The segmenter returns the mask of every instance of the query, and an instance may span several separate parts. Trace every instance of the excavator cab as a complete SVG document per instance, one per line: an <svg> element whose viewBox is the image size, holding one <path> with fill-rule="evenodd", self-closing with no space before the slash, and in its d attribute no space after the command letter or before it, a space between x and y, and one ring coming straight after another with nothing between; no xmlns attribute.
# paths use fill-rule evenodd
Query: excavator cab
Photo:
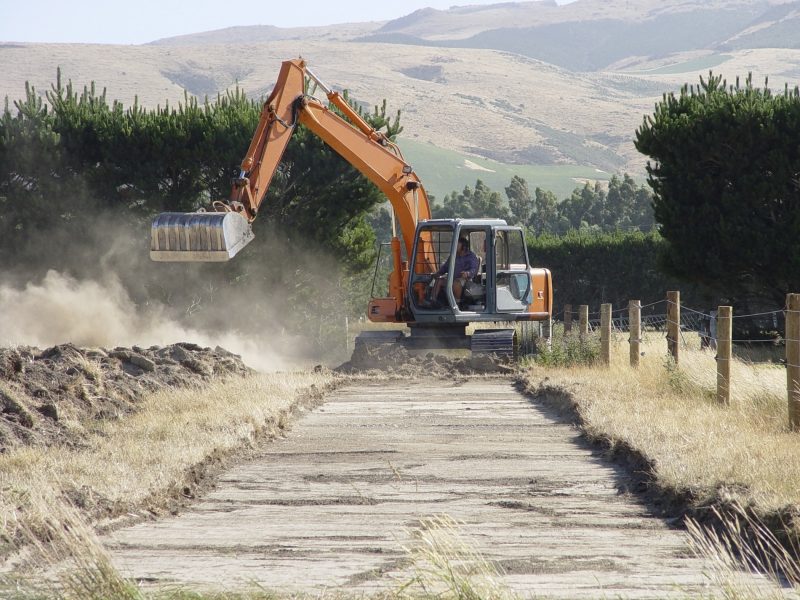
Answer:
<svg viewBox="0 0 800 600"><path fill-rule="evenodd" d="M409 276L408 295L416 323L464 323L480 321L493 321L543 320L549 318L552 293L550 274L546 269L531 269L522 228L508 226L505 221L493 219L441 219L421 222L417 228L415 249L412 259L413 269ZM469 251L475 254L479 263L478 273L468 281L453 285L459 274L455 272L456 255L459 238L467 240ZM438 286L439 293L435 295L436 283L440 277L447 282ZM456 297L456 291L461 291L461 297Z"/></svg>

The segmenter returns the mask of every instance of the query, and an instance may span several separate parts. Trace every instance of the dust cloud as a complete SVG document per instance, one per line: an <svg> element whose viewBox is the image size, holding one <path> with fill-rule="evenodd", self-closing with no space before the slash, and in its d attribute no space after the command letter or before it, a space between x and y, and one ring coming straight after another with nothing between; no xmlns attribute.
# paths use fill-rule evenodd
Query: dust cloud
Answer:
<svg viewBox="0 0 800 600"><path fill-rule="evenodd" d="M169 315L168 307L149 301L146 307L137 306L118 277L113 272L96 279L81 279L50 269L40 281L22 284L0 283L0 345L29 345L43 347L69 342L79 346L102 347L163 345L184 341L212 347L218 345L241 356L249 366L262 371L283 370L297 365L297 360L291 358L291 348L298 342L278 332L264 332L260 335L243 335L229 331L216 333L180 323Z"/></svg>
<svg viewBox="0 0 800 600"><path fill-rule="evenodd" d="M148 346L187 342L210 347L219 346L241 356L250 367L263 371L283 370L343 362L347 353L344 314L347 292L334 257L302 240L288 238L284 232L262 225L254 241L229 263L156 263L149 259L150 220L105 212L81 217L79 226L66 224L32 233L0 266L0 346L29 345L41 348L66 343L89 347Z"/></svg>

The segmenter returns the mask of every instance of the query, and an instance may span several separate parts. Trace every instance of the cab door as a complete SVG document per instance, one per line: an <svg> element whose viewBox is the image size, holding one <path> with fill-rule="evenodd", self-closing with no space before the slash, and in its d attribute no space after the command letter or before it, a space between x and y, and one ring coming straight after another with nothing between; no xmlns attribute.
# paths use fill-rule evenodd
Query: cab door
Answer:
<svg viewBox="0 0 800 600"><path fill-rule="evenodd" d="M493 252L495 309L498 313L507 312L525 312L532 301L532 284L526 246L522 230L515 227L494 227Z"/></svg>

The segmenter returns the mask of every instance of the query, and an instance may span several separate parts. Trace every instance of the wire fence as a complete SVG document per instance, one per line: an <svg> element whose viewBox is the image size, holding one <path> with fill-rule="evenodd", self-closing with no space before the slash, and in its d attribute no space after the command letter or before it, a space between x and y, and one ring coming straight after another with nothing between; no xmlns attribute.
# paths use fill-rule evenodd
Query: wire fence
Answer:
<svg viewBox="0 0 800 600"><path fill-rule="evenodd" d="M609 304L601 305L601 311L591 312L588 305L582 305L575 311L568 304L558 315L565 333L569 330L583 344L588 340L579 334L600 332L600 364L610 365L610 342L613 333L632 333L631 317L637 318L632 331L639 331L639 335L628 335L628 341L631 345L630 360L632 368L639 366L640 344L658 337L665 341L667 351L678 366L681 347L699 346L716 352L717 376L717 401L723 404L731 404L731 363L735 356L745 357L760 356L759 360L774 362L778 360L787 368L787 390L789 401L789 425L792 430L800 432L800 294L788 294L786 306L772 310L761 310L735 314L731 306L721 306L715 309L704 310L680 304L680 292L668 292L666 299L638 306L638 310L631 311L629 306L613 310ZM525 348L537 348L535 342L525 344ZM547 337L551 337L552 329L548 320ZM735 355L732 350L735 343L739 349ZM780 354L774 350L779 346L781 350ZM786 359L777 359L783 353Z"/></svg>
<svg viewBox="0 0 800 600"><path fill-rule="evenodd" d="M761 332L759 336L751 336L734 337L731 342L739 344L781 344L784 340L779 331L783 329L783 323L785 319L785 310L780 310L744 315L734 315L733 319L747 319L752 322L758 318L758 328L753 332ZM716 333L716 311L703 312L681 305L680 312L680 333L696 333L700 339L701 347L715 347L718 340ZM668 314L642 314L641 319L642 334L661 332L666 334L669 318ZM612 311L611 328L617 332L628 332L630 328L628 313L629 308ZM602 321L598 318L588 320L588 332L597 332L600 328ZM684 335L681 342L688 344ZM577 321L572 321L573 328L577 325ZM772 335L764 335L766 330Z"/></svg>

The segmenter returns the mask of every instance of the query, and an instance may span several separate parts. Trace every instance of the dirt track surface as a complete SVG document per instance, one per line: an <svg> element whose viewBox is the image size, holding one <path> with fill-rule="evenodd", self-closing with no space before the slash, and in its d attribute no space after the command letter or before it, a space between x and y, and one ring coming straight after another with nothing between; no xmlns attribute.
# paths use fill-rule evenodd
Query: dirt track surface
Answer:
<svg viewBox="0 0 800 600"><path fill-rule="evenodd" d="M524 596L571 598L624 597L697 597L706 586L701 563L688 555L686 533L671 529L621 489L630 483L627 475L584 444L573 426L557 422L544 409L517 392L508 380L470 379L461 382L439 381L394 382L346 387L333 393L324 405L302 418L286 437L267 446L262 457L228 471L213 491L180 516L117 531L106 539L115 561L128 576L159 583L181 583L196 587L244 587L253 581L274 590L314 592L337 589L368 593L396 586L405 569L403 546L422 518L446 513L464 523L461 533L505 570L507 583Z"/></svg>

